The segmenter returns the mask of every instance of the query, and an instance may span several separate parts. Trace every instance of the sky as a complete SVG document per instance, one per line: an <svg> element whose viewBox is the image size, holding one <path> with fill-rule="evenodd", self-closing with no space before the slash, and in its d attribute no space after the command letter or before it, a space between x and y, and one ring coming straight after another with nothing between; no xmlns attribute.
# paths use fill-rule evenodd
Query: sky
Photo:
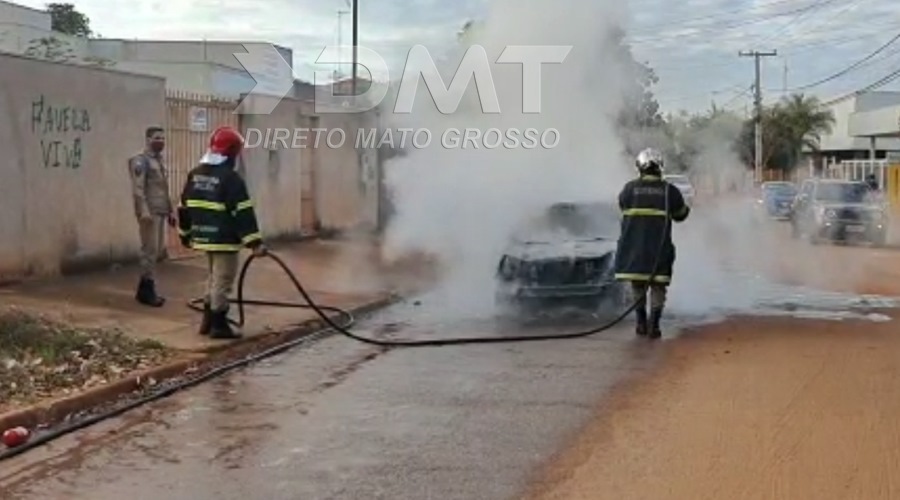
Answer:
<svg viewBox="0 0 900 500"><path fill-rule="evenodd" d="M739 57L739 51L777 51L777 56L762 58L762 87L765 103L777 100L787 92L803 92L827 99L855 91L881 79L900 67L900 40L844 75L818 85L809 86L849 67L900 34L900 13L894 0L627 0L632 17L626 31L636 57L652 66L660 79L654 91L664 111L703 111L713 103L741 112L752 109L753 57ZM104 37L134 39L242 39L267 41L294 49L295 75L310 80L317 67L315 60L324 47L338 42L338 10L349 10L349 0L196 0L128 2L121 0L69 0L90 18L92 29ZM392 68L403 61L410 46L419 43L437 51L454 43L456 34L466 20L480 18L490 0L360 0L360 44L380 52ZM349 14L342 16L343 43L350 43L351 23ZM21 4L41 9L44 0L15 0ZM893 82L880 90L897 90Z"/></svg>

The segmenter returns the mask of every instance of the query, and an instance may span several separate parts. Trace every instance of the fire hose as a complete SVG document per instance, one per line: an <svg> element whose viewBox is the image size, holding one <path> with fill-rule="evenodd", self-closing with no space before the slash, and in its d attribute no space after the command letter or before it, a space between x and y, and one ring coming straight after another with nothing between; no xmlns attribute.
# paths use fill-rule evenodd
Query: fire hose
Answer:
<svg viewBox="0 0 900 500"><path fill-rule="evenodd" d="M404 347L433 347L472 344L495 344L559 340L589 337L614 327L643 303L645 297L636 297L628 308L611 320L591 329L561 334L499 337L462 337L416 340L385 340L366 337L354 333L349 329L356 323L353 314L341 308L317 304L311 297L293 271L278 255L270 252L265 257L274 261L281 269L304 299L303 303L256 300L243 298L247 274L253 263L258 261L259 257L252 255L245 260L239 275L236 288L237 296L230 301L238 307L238 321L228 320L240 327L244 326L245 318L244 306L258 306L312 309L327 326L320 330L235 361L214 368L200 375L179 381L150 394L145 395L118 407L71 422L39 435L19 446L9 448L0 453L0 461L6 460L48 443L76 431L117 416L148 403L159 400L234 370L287 351L297 346L322 338L333 331L358 342L389 348ZM665 202L666 212L663 232L649 279L652 283L658 272L671 224L669 209L668 190L666 190ZM190 300L188 307L201 312L204 298ZM341 323L327 315L328 310L346 319Z"/></svg>

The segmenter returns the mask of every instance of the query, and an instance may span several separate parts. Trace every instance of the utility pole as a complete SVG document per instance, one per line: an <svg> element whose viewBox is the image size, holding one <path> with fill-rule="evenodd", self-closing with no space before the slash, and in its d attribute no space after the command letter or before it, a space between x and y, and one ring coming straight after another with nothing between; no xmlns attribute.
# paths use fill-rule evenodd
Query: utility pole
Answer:
<svg viewBox="0 0 900 500"><path fill-rule="evenodd" d="M352 66L352 95L357 96L358 56L358 23L359 19L358 12L358 0L352 0L352 33L353 43Z"/></svg>
<svg viewBox="0 0 900 500"><path fill-rule="evenodd" d="M763 152L762 141L762 102L761 79L761 68L760 61L761 57L770 57L777 56L777 51L773 51L767 52L754 51L750 52L739 51L739 56L744 57L753 57L755 64L755 83L754 87L755 93L754 99L755 111L755 158L754 158L756 182L762 182L762 156Z"/></svg>
<svg viewBox="0 0 900 500"><path fill-rule="evenodd" d="M343 24L342 19L344 15L349 14L349 11L341 9L337 11L338 21L338 45L340 52L339 57L339 61L337 67L337 74L338 76L342 75L342 69L343 55L342 42L343 38L342 35Z"/></svg>
<svg viewBox="0 0 900 500"><path fill-rule="evenodd" d="M784 65L783 70L783 88L782 90L785 95L787 94L788 84L788 67L787 58L784 58L783 61Z"/></svg>

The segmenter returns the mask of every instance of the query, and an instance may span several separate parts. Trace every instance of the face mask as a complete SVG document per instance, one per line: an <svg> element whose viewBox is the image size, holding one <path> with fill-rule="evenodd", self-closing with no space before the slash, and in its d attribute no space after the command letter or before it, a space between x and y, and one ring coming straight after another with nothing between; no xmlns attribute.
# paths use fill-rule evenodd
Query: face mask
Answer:
<svg viewBox="0 0 900 500"><path fill-rule="evenodd" d="M150 148L153 152L158 153L162 151L163 151L165 145L163 141L152 141L150 144Z"/></svg>

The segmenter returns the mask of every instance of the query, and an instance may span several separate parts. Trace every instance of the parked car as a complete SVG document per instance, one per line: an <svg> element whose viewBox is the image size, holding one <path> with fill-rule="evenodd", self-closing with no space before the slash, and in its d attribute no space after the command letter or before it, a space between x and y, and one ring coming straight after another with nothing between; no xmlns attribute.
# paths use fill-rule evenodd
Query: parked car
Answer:
<svg viewBox="0 0 900 500"><path fill-rule="evenodd" d="M614 279L614 260L620 229L620 214L617 206L612 203L558 203L549 207L543 215L517 231L499 260L496 275L496 296L498 304L504 312L529 318L566 309L597 314L609 310L620 311L628 302L628 291L624 285Z"/></svg>
<svg viewBox="0 0 900 500"><path fill-rule="evenodd" d="M686 202L689 206L693 204L695 193L694 187L690 180L687 176L678 174L668 174L663 177L666 181L676 186L681 192Z"/></svg>
<svg viewBox="0 0 900 500"><path fill-rule="evenodd" d="M798 193L798 189L796 185L790 182L773 181L762 183L757 201L760 209L764 212L766 216L780 220L789 220L793 203Z"/></svg>
<svg viewBox="0 0 900 500"><path fill-rule="evenodd" d="M790 219L793 236L806 238L813 243L824 241L867 241L877 246L883 246L887 240L888 210L884 203L865 182L831 179L805 180L794 202Z"/></svg>

